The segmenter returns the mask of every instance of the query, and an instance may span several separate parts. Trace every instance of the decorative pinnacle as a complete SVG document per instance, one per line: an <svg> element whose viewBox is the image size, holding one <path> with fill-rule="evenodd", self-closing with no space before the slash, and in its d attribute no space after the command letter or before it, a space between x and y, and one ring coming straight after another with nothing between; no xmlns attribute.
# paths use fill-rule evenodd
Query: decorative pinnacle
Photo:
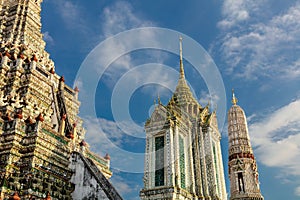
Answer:
<svg viewBox="0 0 300 200"><path fill-rule="evenodd" d="M184 70L183 63L182 48L182 37L181 35L179 39L180 43L180 78L184 78Z"/></svg>
<svg viewBox="0 0 300 200"><path fill-rule="evenodd" d="M234 89L232 89L232 101L233 105L236 105L238 101L238 100L235 96Z"/></svg>
<svg viewBox="0 0 300 200"><path fill-rule="evenodd" d="M159 93L158 94L158 98L157 96L158 104L162 105L160 104L162 104L161 101Z"/></svg>

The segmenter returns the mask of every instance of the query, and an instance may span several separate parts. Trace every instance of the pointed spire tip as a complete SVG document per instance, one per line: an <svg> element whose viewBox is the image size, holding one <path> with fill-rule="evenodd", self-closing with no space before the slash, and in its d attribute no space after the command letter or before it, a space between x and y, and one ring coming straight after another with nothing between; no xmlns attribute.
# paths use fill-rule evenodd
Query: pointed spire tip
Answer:
<svg viewBox="0 0 300 200"><path fill-rule="evenodd" d="M180 78L184 78L184 71L183 62L182 47L182 38L183 40L182 36L179 37L180 45Z"/></svg>
<svg viewBox="0 0 300 200"><path fill-rule="evenodd" d="M161 106L161 102L160 95L158 92L158 97L157 98L159 106L160 104Z"/></svg>
<svg viewBox="0 0 300 200"><path fill-rule="evenodd" d="M232 89L232 103L233 105L237 105L238 100L235 96L234 89Z"/></svg>

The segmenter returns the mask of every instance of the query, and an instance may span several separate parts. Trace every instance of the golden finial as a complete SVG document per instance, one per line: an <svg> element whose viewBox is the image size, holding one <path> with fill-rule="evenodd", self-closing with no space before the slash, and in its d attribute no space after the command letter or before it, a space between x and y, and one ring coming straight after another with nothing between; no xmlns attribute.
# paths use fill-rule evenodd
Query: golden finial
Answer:
<svg viewBox="0 0 300 200"><path fill-rule="evenodd" d="M158 94L158 99L157 97L158 101L158 105L159 103L161 106L161 101L159 93Z"/></svg>
<svg viewBox="0 0 300 200"><path fill-rule="evenodd" d="M182 48L182 38L183 40L182 36L179 37L180 45L180 77L183 78L184 78L184 72L183 63Z"/></svg>
<svg viewBox="0 0 300 200"><path fill-rule="evenodd" d="M238 100L235 96L234 89L232 89L232 101L233 105L236 105L238 101Z"/></svg>
<svg viewBox="0 0 300 200"><path fill-rule="evenodd" d="M180 45L180 60L182 60L182 40L183 40L182 36L179 37Z"/></svg>

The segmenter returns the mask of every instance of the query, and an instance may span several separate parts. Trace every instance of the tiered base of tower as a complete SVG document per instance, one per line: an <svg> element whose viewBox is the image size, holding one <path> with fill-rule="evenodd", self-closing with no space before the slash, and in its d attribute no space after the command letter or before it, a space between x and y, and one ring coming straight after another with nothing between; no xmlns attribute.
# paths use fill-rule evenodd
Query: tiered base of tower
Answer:
<svg viewBox="0 0 300 200"><path fill-rule="evenodd" d="M48 130L40 124L36 124L38 132L26 132L26 124L19 119L8 121L0 120L0 128L5 131L0 134L0 170L1 168L0 185L1 199L5 199L10 197L17 191L19 195L23 199L28 199L32 197L39 198L44 198L49 194L52 198L61 200L66 199L83 199L73 192L82 190L81 185L85 185L86 190L94 190L94 195L97 195L101 191L105 191L103 195L107 196L108 188L113 188L106 179L105 175L110 178L111 174L109 170L109 166L107 161L97 156L88 150L83 146L80 148L82 153L80 154L82 159L90 159L89 163L84 165L80 168L75 168L80 164L80 159L74 160L74 155L78 155L76 153L72 153L69 147L71 140L61 136L55 132ZM90 173L89 177L82 180L75 179L76 174L84 170ZM90 181L95 178L94 184L87 184L87 181ZM102 180L98 180L100 172ZM92 170L97 172L97 174L90 172ZM107 199L117 199L113 197Z"/></svg>
<svg viewBox="0 0 300 200"><path fill-rule="evenodd" d="M185 190L177 187L160 187L156 188L147 190L141 190L140 195L141 200L175 200L173 199L180 200L190 200L197 199L201 200L205 198L200 198L196 197Z"/></svg>
<svg viewBox="0 0 300 200"><path fill-rule="evenodd" d="M236 197L232 198L229 199L232 200L263 200L265 199L261 196L256 196L258 197L253 196L243 195L237 195Z"/></svg>

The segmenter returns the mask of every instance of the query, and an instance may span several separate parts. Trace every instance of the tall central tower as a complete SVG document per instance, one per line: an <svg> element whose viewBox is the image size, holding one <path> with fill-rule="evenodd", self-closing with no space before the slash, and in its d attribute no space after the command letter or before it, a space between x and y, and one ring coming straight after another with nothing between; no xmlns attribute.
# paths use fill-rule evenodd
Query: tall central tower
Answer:
<svg viewBox="0 0 300 200"><path fill-rule="evenodd" d="M85 131L82 125L83 121L78 115L80 103L78 99L79 88L72 88L64 83L64 77L55 73L54 62L49 58L49 54L45 50L45 45L41 31L41 0L0 0L0 199L17 199L18 194L22 199L44 199L47 195L54 200L89 199L107 199L120 200L121 198L107 179L111 177L110 164L110 156L100 157L89 150L88 145L84 140L85 136Z"/></svg>
<svg viewBox="0 0 300 200"><path fill-rule="evenodd" d="M0 23L0 34L1 48L8 48L16 53L23 52L29 54L35 54L41 60L47 60L49 56L45 49L45 42L43 39L43 35L41 32L41 4L42 0L0 0L0 16L1 14Z"/></svg>
<svg viewBox="0 0 300 200"><path fill-rule="evenodd" d="M233 93L232 101L233 105L230 109L228 113L228 127L229 149L229 160L228 164L229 168L230 188L231 193L230 200L262 200L264 199L260 191L259 185L257 165L254 156L250 141L245 113L241 107L237 105L237 99Z"/></svg>
<svg viewBox="0 0 300 200"><path fill-rule="evenodd" d="M226 200L226 192L221 150L220 143L221 136L218 129L216 116L216 112L211 112L208 106L202 107L193 96L186 82L185 78L182 55L182 43L180 38L180 75L177 87L171 99L167 105L164 105L159 101L155 108L154 112L145 124L146 138L146 147L144 177L144 187L140 193L141 200L167 200L180 199L190 200L195 199Z"/></svg>

